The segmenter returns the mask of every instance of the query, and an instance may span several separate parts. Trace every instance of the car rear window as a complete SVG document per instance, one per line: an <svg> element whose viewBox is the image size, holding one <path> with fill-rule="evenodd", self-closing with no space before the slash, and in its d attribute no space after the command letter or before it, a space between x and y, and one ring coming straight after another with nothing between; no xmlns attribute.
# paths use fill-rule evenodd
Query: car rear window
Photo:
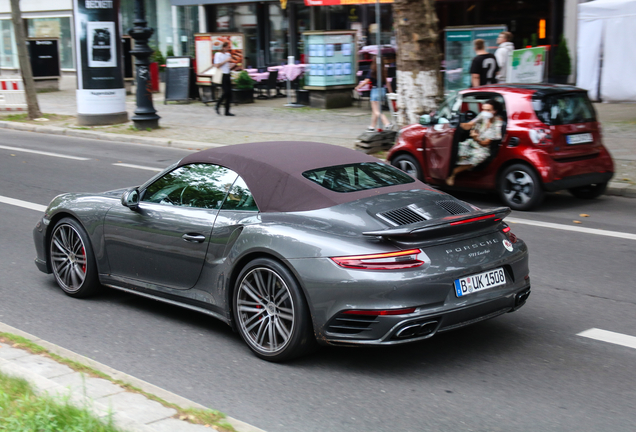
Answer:
<svg viewBox="0 0 636 432"><path fill-rule="evenodd" d="M326 167L303 172L304 177L332 191L344 193L412 183L416 180L401 171L389 165L382 163L368 162L366 163L360 163Z"/></svg>
<svg viewBox="0 0 636 432"><path fill-rule="evenodd" d="M575 93L571 93L544 95L532 98L533 107L538 118L547 125L561 125L583 123L596 121L596 116L594 108L588 98L586 93L580 92Z"/></svg>

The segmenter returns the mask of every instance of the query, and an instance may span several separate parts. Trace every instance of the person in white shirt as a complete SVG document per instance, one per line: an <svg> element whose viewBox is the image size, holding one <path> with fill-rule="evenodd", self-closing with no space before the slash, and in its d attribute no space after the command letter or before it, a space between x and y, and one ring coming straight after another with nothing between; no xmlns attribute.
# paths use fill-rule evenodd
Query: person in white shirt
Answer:
<svg viewBox="0 0 636 432"><path fill-rule="evenodd" d="M499 46L495 53L495 56L500 69L496 77L499 83L503 83L506 82L506 78L507 66L509 55L514 49L513 38L513 34L510 32L503 32L498 36L497 43Z"/></svg>
<svg viewBox="0 0 636 432"><path fill-rule="evenodd" d="M223 72L222 87L222 96L217 100L216 111L220 116L220 107L223 102L225 102L225 116L234 116L234 114L230 113L230 108L232 99L231 78L230 71L234 66L235 64L231 62L230 43L228 42L224 42L221 51L214 54L214 65L212 66L219 68Z"/></svg>

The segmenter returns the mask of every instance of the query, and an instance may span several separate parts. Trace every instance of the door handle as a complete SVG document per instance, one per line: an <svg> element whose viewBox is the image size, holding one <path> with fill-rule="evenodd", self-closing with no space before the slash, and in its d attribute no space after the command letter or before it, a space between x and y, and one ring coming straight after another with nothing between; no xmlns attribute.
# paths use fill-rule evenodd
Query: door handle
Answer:
<svg viewBox="0 0 636 432"><path fill-rule="evenodd" d="M182 237L183 240L188 242L201 243L206 240L204 235L196 234L184 234Z"/></svg>

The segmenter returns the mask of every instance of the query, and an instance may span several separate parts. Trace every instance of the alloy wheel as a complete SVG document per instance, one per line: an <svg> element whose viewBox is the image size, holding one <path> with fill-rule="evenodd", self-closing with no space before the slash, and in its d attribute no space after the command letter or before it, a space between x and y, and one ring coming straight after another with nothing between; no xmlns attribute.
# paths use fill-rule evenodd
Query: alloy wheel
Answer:
<svg viewBox="0 0 636 432"><path fill-rule="evenodd" d="M239 284L237 302L237 321L248 342L256 349L265 353L274 353L282 351L288 344L292 336L296 316L294 304L289 288L281 276L271 269L263 267L257 267L245 275Z"/></svg>
<svg viewBox="0 0 636 432"><path fill-rule="evenodd" d="M52 236L50 249L53 272L59 284L65 291L72 292L78 291L82 286L86 277L87 265L87 260L86 249L81 237L74 227L68 224L60 224L56 228Z"/></svg>
<svg viewBox="0 0 636 432"><path fill-rule="evenodd" d="M527 172L518 170L509 173L505 178L504 183L503 194L508 202L524 205L532 199L536 186L531 176Z"/></svg>
<svg viewBox="0 0 636 432"><path fill-rule="evenodd" d="M415 178L417 178L418 173L418 169L410 160L404 159L402 159L397 162L397 167L409 175Z"/></svg>

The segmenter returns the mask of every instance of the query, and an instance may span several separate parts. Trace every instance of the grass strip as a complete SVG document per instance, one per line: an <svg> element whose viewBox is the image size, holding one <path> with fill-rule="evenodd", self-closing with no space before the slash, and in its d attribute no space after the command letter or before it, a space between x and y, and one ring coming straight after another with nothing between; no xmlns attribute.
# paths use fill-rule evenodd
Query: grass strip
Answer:
<svg viewBox="0 0 636 432"><path fill-rule="evenodd" d="M8 375L0 372L0 431L76 432L80 431L103 432L122 432L113 423L111 415L104 420L97 417L86 408L76 407L64 399L58 400L45 395L37 395L31 386L26 380Z"/></svg>
<svg viewBox="0 0 636 432"><path fill-rule="evenodd" d="M225 415L219 411L213 410L205 410L194 408L183 408L175 404L166 401L152 394L146 392L141 389L123 381L115 379L106 374L91 367L78 362L58 355L36 344L30 340L20 336L9 333L0 332L0 343L10 343L13 347L23 349L32 353L50 358L73 369L74 371L86 374L86 375L107 380L121 387L127 391L140 394L169 408L175 409L177 412L174 417L195 424L205 425L222 432L236 432L232 426L224 421ZM43 429L43 431L48 431L48 429Z"/></svg>

